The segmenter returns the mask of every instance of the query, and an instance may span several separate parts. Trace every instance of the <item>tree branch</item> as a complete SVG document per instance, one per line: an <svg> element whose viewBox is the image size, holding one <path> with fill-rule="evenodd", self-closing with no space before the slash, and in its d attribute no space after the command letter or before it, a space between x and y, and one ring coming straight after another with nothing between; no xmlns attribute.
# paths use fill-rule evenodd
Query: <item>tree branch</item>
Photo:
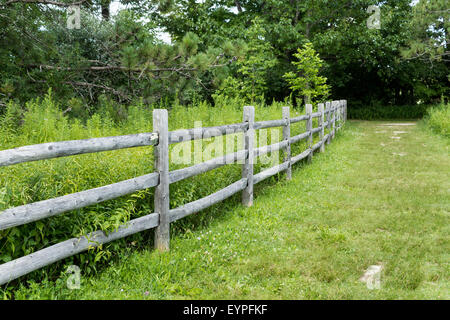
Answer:
<svg viewBox="0 0 450 320"><path fill-rule="evenodd" d="M239 13L242 13L242 8L239 0L235 0L235 4Z"/></svg>
<svg viewBox="0 0 450 320"><path fill-rule="evenodd" d="M9 0L4 4L5 6L10 5L16 3L38 4L51 5L53 5L63 7L67 7L76 5L80 5L90 0L82 0L71 3L67 3L49 0Z"/></svg>

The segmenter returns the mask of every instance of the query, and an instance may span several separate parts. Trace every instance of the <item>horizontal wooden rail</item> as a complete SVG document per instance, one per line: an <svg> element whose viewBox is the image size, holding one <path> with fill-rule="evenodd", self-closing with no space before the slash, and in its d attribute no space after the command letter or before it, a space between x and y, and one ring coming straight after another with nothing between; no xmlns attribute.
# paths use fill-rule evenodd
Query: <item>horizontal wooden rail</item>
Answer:
<svg viewBox="0 0 450 320"><path fill-rule="evenodd" d="M286 147L289 144L288 141L282 141L271 145L263 146L256 149L254 149L254 156L257 157L261 156L270 152L274 152Z"/></svg>
<svg viewBox="0 0 450 320"><path fill-rule="evenodd" d="M272 120L256 122L254 124L254 130L269 128L274 127L281 127L286 125L286 120L282 119L280 120Z"/></svg>
<svg viewBox="0 0 450 320"><path fill-rule="evenodd" d="M179 143L182 142L202 139L215 137L234 133L243 132L247 129L248 125L247 123L239 123L237 124L232 124L220 126L210 127L205 127L189 129L182 129L174 131L169 132L169 144Z"/></svg>
<svg viewBox="0 0 450 320"><path fill-rule="evenodd" d="M283 163L278 165L270 168L259 173L255 175L254 176L254 184L256 184L276 174L284 171L288 168L289 164L289 162L285 162Z"/></svg>
<svg viewBox="0 0 450 320"><path fill-rule="evenodd" d="M96 231L85 236L64 241L57 244L35 252L12 261L0 265L0 285L11 281L31 272L63 259L85 251L92 247L107 243L127 236L153 228L157 226L159 217L157 213L153 213L143 217L132 220L121 226L116 231L106 234L102 231Z"/></svg>
<svg viewBox="0 0 450 320"><path fill-rule="evenodd" d="M315 151L320 148L323 142L324 141L320 141L318 142L311 147L312 151Z"/></svg>
<svg viewBox="0 0 450 320"><path fill-rule="evenodd" d="M169 179L170 183L174 183L212 170L218 168L227 164L235 163L238 161L244 160L247 156L248 152L246 150L242 150L237 152L220 157L215 158L199 164L193 166L172 171L169 174Z"/></svg>
<svg viewBox="0 0 450 320"><path fill-rule="evenodd" d="M321 127L317 127L319 128L313 128L311 131L312 135L313 134L317 133L321 131Z"/></svg>
<svg viewBox="0 0 450 320"><path fill-rule="evenodd" d="M141 133L131 135L108 137L97 138L56 142L47 143L20 147L14 149L4 150L0 151L0 166L7 166L15 164L34 161L75 155L98 152L122 149L127 148L155 145L158 143L158 135L154 133Z"/></svg>
<svg viewBox="0 0 450 320"><path fill-rule="evenodd" d="M311 153L313 151L310 149L308 149L306 150L300 154L291 158L292 165L298 162L303 159L307 158Z"/></svg>
<svg viewBox="0 0 450 320"><path fill-rule="evenodd" d="M308 120L309 119L309 115L300 115L302 116L295 117L290 119L290 122L291 124L296 123L302 121Z"/></svg>
<svg viewBox="0 0 450 320"><path fill-rule="evenodd" d="M321 112L314 112L316 113L312 113L311 116L313 118L317 118L321 116Z"/></svg>
<svg viewBox="0 0 450 320"><path fill-rule="evenodd" d="M198 212L211 206L229 197L242 190L246 187L247 183L247 179L242 179L208 196L195 201L189 203L178 208L170 210L169 214L170 218L170 222L173 222L191 214Z"/></svg>
<svg viewBox="0 0 450 320"><path fill-rule="evenodd" d="M0 230L6 229L50 217L69 211L82 208L90 205L95 204L109 200L158 185L159 177L159 173L152 173L143 176L100 187L63 196L20 206L8 209L0 213Z"/></svg>
<svg viewBox="0 0 450 320"><path fill-rule="evenodd" d="M305 139L309 137L310 136L310 132L306 132L301 134L300 134L290 138L290 143L293 144Z"/></svg>

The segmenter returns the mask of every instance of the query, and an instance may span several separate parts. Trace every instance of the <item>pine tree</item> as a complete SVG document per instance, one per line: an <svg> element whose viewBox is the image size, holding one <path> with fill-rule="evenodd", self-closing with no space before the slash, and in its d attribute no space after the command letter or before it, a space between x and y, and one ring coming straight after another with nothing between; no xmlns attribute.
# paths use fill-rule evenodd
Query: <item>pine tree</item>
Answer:
<svg viewBox="0 0 450 320"><path fill-rule="evenodd" d="M289 84L292 91L294 92L298 92L305 97L305 104L310 103L313 98L320 97L326 98L329 94L330 87L326 84L327 78L318 75L321 67L322 67L323 63L319 56L314 49L312 44L308 42L304 45L302 49L299 48L294 56L299 61L292 61L292 64L297 68L297 73L289 72L284 75L284 77Z"/></svg>

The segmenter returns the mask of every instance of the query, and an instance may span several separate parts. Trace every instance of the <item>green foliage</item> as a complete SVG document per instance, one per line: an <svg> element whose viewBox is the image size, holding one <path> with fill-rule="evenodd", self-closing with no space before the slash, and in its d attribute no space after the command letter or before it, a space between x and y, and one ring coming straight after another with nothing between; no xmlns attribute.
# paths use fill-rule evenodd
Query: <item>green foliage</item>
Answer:
<svg viewBox="0 0 450 320"><path fill-rule="evenodd" d="M412 37L408 44L402 51L403 57L409 59L418 59L424 61L434 60L439 61L446 60L450 55L448 48L448 44L450 41L449 30L450 32L450 21L448 17L449 13L448 6L448 1L444 0L420 0L413 7L412 17L409 22L409 26Z"/></svg>
<svg viewBox="0 0 450 320"><path fill-rule="evenodd" d="M288 72L283 76L289 84L292 91L294 92L298 92L305 97L305 103L311 103L312 99L318 98L326 99L329 95L330 89L328 85L326 84L327 78L318 75L323 63L323 62L314 49L312 43L306 43L303 47L303 49L298 49L296 54L294 54L298 61L293 61L292 63L296 68L296 73L292 72Z"/></svg>
<svg viewBox="0 0 450 320"><path fill-rule="evenodd" d="M263 102L267 89L267 77L268 71L276 65L276 60L273 55L271 46L267 39L266 32L262 25L262 19L256 18L251 21L251 26L245 31L244 35L245 43L243 41L241 46L245 48L245 54L238 59L236 63L237 74L236 78L228 77L222 84L221 88L215 93L233 97L241 97L250 103L259 102Z"/></svg>
<svg viewBox="0 0 450 320"><path fill-rule="evenodd" d="M353 119L369 120L386 119L421 119L426 113L429 106L424 104L406 105L395 106L389 105L383 105L378 103L374 103L370 105L354 104L353 102L348 108L348 118Z"/></svg>
<svg viewBox="0 0 450 320"><path fill-rule="evenodd" d="M445 137L450 138L450 103L441 103L440 105L429 108L425 117L425 121L428 127L430 127L432 131Z"/></svg>
<svg viewBox="0 0 450 320"><path fill-rule="evenodd" d="M66 11L35 3L14 3L0 6L0 106L3 110L10 99L22 102L44 95L51 86L56 97L63 99L79 98L91 106L86 117L94 112L100 95L107 95L119 103L131 104L141 98L147 104L178 100L183 105L191 104L195 99L206 99L212 102L214 94L235 96L236 94L248 100L283 101L290 93L290 88L283 75L297 72L291 62L296 60L297 49L306 43L311 43L324 63L320 74L327 79L332 96L361 104L406 105L438 103L441 96L449 97L448 60L448 25L446 0L422 0L413 6L410 0L363 0L350 3L346 0L327 1L307 0L277 0L255 1L210 0L201 2L189 0L121 0L128 8L107 19L95 13L101 8L105 9L107 2L91 1L92 5L83 6L80 30L69 30L65 27ZM366 26L371 14L366 11L371 4L380 7L381 29L371 29ZM164 43L157 38L160 30L169 31L172 43Z"/></svg>
<svg viewBox="0 0 450 320"><path fill-rule="evenodd" d="M276 62L272 55L270 43L266 39L266 34L265 30L262 26L262 20L257 18L252 20L252 26L246 30L244 40L245 38L248 49L245 56L237 61L238 72L241 76L242 82L243 82L242 89L244 96L252 102L254 102L256 98L264 95L266 88L266 74L268 69L275 66Z"/></svg>
<svg viewBox="0 0 450 320"><path fill-rule="evenodd" d="M42 8L32 4L12 4L4 7L0 4L0 16L8 18L0 21L2 32L6 37L0 37L0 105L4 105L10 98L24 102L43 94L52 86L56 98L65 99L75 95L94 107L99 101L101 95L106 95L118 102L130 104L135 100L141 98L148 104L155 103L167 98L173 100L177 97L182 104L190 103L195 95L205 97L208 91L216 88L223 69L235 61L237 57L228 54L237 54L239 50L233 47L235 41L227 41L226 53L220 48L225 41L214 45L203 45L199 36L192 32L187 32L173 43L167 44L157 39L158 26L153 22L148 22L145 13L134 10L122 10L115 16L108 20L101 19L91 10L82 10L80 30L70 30L65 27L66 12ZM33 14L22 14L22 6L33 7ZM10 23L6 28L6 22L15 20L15 13L21 17L14 23ZM21 48L29 48L26 52Z"/></svg>

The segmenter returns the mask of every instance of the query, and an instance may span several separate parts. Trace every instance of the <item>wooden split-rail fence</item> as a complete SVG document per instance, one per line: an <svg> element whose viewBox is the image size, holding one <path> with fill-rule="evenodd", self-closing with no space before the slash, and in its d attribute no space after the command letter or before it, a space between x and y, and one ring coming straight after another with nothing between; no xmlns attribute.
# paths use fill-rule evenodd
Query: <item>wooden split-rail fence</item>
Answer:
<svg viewBox="0 0 450 320"><path fill-rule="evenodd" d="M164 251L169 249L170 235L170 223L209 207L241 191L243 204L250 207L253 202L253 186L267 178L281 172L286 172L287 179L291 179L291 166L305 158L311 163L315 150L325 151L325 145L330 143L347 118L347 100L340 100L318 104L318 112L313 112L311 104L306 105L306 114L291 119L289 106L282 109L282 119L255 122L254 106L244 106L243 123L214 127L190 129L187 135L185 130L168 131L168 114L166 109L153 110L153 133L144 133L131 135L39 144L0 151L0 166L7 166L27 162L67 156L144 146L154 146L155 156L155 172L142 176L97 188L7 209L0 213L0 230L11 228L126 195L155 186L154 205L155 212L130 221L113 232L107 234L102 231L93 232L85 236L70 239L9 262L0 265L0 286L40 268L100 245L155 227L155 248ZM236 152L185 168L169 171L169 145L180 142L213 137L242 131L244 139L244 149ZM177 208L169 209L169 185L217 168L229 163L242 161L242 179L210 195ZM283 141L274 144L254 149L254 131L272 127L283 127ZM284 158L282 163L257 174L253 173L253 158L279 150L284 150ZM301 121L306 121L306 132L290 137L290 125ZM308 147L305 151L292 157L290 145L306 139ZM319 142L313 145L313 136L319 133ZM313 129L313 118L318 118L318 127ZM328 127L328 134L323 134Z"/></svg>

